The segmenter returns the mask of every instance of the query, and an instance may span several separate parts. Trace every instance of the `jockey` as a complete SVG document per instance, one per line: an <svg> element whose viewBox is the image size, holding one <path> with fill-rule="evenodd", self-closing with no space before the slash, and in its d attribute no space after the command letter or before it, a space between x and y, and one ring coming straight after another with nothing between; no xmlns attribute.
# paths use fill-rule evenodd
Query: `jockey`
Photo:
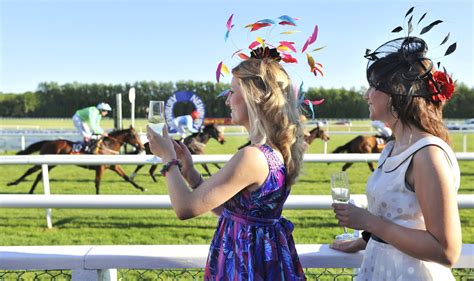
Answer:
<svg viewBox="0 0 474 281"><path fill-rule="evenodd" d="M378 120L374 120L373 122L372 120L372 125L376 130L378 134L381 138L386 139L390 138L392 134L392 130L382 122Z"/></svg>
<svg viewBox="0 0 474 281"><path fill-rule="evenodd" d="M181 135L181 136L183 140L186 136L186 130L192 133L197 133L198 131L193 126L194 120L198 118L200 115L198 111L194 110L190 115L187 115L179 116L173 119L173 125L172 123L173 129L174 129L178 132L177 133Z"/></svg>
<svg viewBox="0 0 474 281"><path fill-rule="evenodd" d="M93 134L99 134L97 135L107 136L107 133L100 127L100 123L101 119L107 115L112 109L109 104L102 102L96 106L92 106L77 110L72 119L75 127L79 132L82 136L86 145L86 151L89 145L88 144L91 140Z"/></svg>

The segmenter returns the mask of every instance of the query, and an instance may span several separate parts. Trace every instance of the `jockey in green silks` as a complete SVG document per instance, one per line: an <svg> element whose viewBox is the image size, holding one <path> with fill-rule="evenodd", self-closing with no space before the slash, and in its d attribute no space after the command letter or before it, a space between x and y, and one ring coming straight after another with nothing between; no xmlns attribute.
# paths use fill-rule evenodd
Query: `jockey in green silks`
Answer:
<svg viewBox="0 0 474 281"><path fill-rule="evenodd" d="M79 132L82 136L86 145L90 141L93 134L107 136L107 133L101 128L100 123L101 119L107 115L112 109L109 104L105 103L100 103L96 106L93 106L84 108L76 111L72 119L75 127Z"/></svg>

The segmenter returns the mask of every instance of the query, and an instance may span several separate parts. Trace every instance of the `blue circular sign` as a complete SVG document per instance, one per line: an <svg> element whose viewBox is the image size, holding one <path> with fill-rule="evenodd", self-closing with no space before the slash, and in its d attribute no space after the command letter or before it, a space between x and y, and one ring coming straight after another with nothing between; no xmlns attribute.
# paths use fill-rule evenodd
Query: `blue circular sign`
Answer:
<svg viewBox="0 0 474 281"><path fill-rule="evenodd" d="M205 114L205 106L203 102L198 95L191 91L177 91L166 101L165 106L165 114L166 122L168 126L170 133L176 133L176 129L174 129L173 122L175 117L173 111L175 104L181 102L191 102L194 106L199 115L193 122L193 128L199 131L204 122Z"/></svg>

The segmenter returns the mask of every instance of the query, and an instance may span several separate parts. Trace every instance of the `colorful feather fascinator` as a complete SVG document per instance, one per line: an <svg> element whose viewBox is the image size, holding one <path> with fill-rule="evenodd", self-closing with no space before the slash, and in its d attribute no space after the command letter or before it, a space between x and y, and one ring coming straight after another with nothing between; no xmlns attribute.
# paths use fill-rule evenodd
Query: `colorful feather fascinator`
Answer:
<svg viewBox="0 0 474 281"><path fill-rule="evenodd" d="M323 65L315 60L311 54L324 48L326 46L314 48L314 45L318 36L318 27L316 24L313 31L307 38L304 43L299 46L290 38L296 34L301 32L298 28L298 18L294 18L287 15L283 15L275 19L262 19L252 23L248 24L243 27L247 34L247 38L255 38L246 48L240 48L233 41L232 34L235 26L233 22L235 16L232 14L227 21L226 26L225 41L231 40L237 50L231 55L231 59L246 60L250 58L263 59L271 59L284 64L299 64L300 56L304 56L310 71L314 76L324 76L322 69ZM315 106L320 105L325 100L313 101L306 99L302 89L303 83L301 83L300 87L293 90L300 104L300 108L314 119L315 115ZM217 82L226 75L230 74L229 67L222 61L217 65L216 77ZM218 95L219 97L226 96L231 90L226 90ZM270 39L264 39L264 37L256 35L262 32L267 32L265 37ZM277 32L277 36L271 36L269 35ZM281 40L274 40L278 38Z"/></svg>
<svg viewBox="0 0 474 281"><path fill-rule="evenodd" d="M226 26L225 41L231 40L235 45L237 50L231 55L231 58L238 58L244 60L251 58L263 59L268 58L287 64L298 64L298 56L304 53L310 70L315 76L319 75L323 76L322 70L323 64L316 62L311 54L324 48L325 47L321 47L310 50L309 48L315 43L318 35L318 26L316 25L312 33L307 38L304 44L300 47L293 41L291 41L291 36L301 32L298 28L297 21L300 19L284 15L274 19L262 19L252 23L248 24L243 27L247 32L247 38L255 38L246 48L239 48L233 41L231 36L235 26L233 23L234 15L232 14L227 21ZM230 74L229 69L222 60L217 66L216 75L217 83L224 76ZM266 32L266 37L270 37L270 33L278 32L278 36L272 36L270 40L256 34ZM273 40L278 37L282 40Z"/></svg>
<svg viewBox="0 0 474 281"><path fill-rule="evenodd" d="M404 30L407 32L407 36L388 41L383 44L374 51L366 50L365 58L369 59L367 67L367 78L370 86L392 95L419 97L429 98L433 101L444 101L450 99L454 91L454 84L451 77L443 66L443 71L435 70L432 60L427 57L428 45L422 38L412 35L414 30L413 23L413 17L414 6L407 11L404 20L408 19L405 30L401 25L392 30L393 33L398 33ZM419 35L425 34L443 21L437 20L421 28ZM448 56L456 50L456 43L452 43L445 51L444 56ZM396 85L392 82L395 73L401 74L396 77L401 77L402 81ZM418 91L420 82L424 80L427 91ZM424 13L418 20L416 24L418 28L428 13ZM449 32L441 42L440 46L445 44L449 39ZM441 63L437 61L437 69L440 69Z"/></svg>

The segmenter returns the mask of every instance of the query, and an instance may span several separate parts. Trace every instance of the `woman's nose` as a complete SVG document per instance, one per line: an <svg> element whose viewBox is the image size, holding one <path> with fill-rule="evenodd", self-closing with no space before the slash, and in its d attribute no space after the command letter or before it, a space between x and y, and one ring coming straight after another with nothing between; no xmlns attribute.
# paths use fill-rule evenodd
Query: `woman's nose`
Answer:
<svg viewBox="0 0 474 281"><path fill-rule="evenodd" d="M370 87L365 93L363 96L363 99L366 101L368 101L369 97L369 92L370 92L372 88Z"/></svg>

